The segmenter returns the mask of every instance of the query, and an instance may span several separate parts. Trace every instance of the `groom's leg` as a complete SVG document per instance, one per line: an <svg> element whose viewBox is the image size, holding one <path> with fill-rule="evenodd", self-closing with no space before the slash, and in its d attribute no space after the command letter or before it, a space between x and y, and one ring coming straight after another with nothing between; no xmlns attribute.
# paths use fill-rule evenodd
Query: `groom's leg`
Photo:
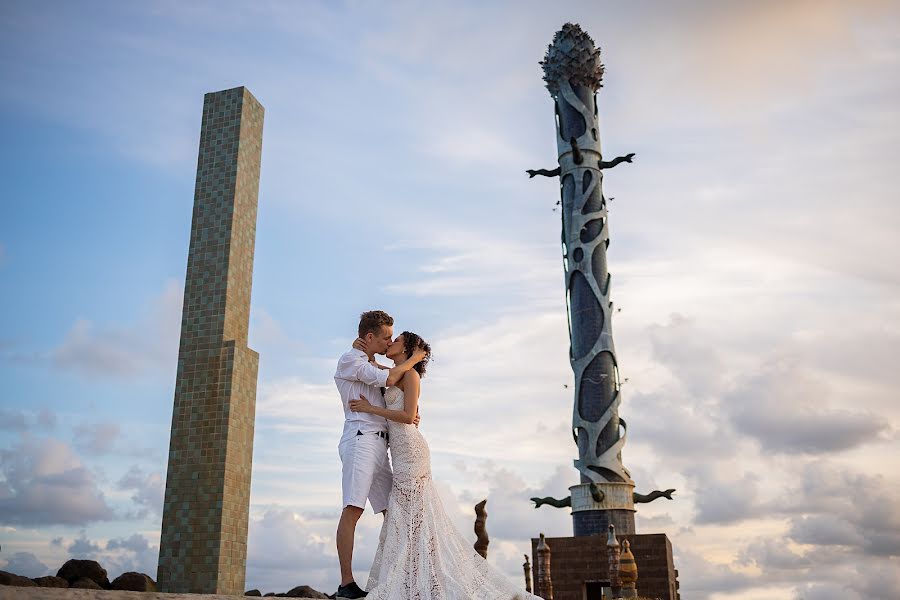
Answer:
<svg viewBox="0 0 900 600"><path fill-rule="evenodd" d="M378 450L384 451L379 443L381 438L370 435L358 435L340 444L340 453L342 464L342 484L343 508L336 535L336 543L340 567L342 586L354 581L352 569L352 559L356 524L363 512L378 462Z"/></svg>
<svg viewBox="0 0 900 600"><path fill-rule="evenodd" d="M352 569L352 558L356 525L359 519L363 513L363 509L355 506L346 506L343 510L339 522L336 537L336 542L341 574L341 585L347 585L354 580Z"/></svg>

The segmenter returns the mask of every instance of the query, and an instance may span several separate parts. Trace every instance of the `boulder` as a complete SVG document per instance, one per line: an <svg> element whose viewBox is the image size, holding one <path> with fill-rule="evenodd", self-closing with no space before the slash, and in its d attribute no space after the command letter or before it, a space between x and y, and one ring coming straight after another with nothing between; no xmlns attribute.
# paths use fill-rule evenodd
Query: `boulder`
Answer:
<svg viewBox="0 0 900 600"><path fill-rule="evenodd" d="M152 578L145 574L136 572L125 572L111 582L111 589L118 590L146 592L157 592L156 585Z"/></svg>
<svg viewBox="0 0 900 600"><path fill-rule="evenodd" d="M28 578L4 571L0 571L0 585L23 587L34 587L38 585L35 582Z"/></svg>
<svg viewBox="0 0 900 600"><path fill-rule="evenodd" d="M33 578L32 580L37 586L41 587L64 588L70 587L68 581L60 577L54 576L42 576L44 577Z"/></svg>
<svg viewBox="0 0 900 600"><path fill-rule="evenodd" d="M259 589L253 589L251 590L246 591L244 595L247 596L261 597L262 595Z"/></svg>
<svg viewBox="0 0 900 600"><path fill-rule="evenodd" d="M306 585L298 586L286 593L286 597L305 598L328 599L327 595L316 590Z"/></svg>
<svg viewBox="0 0 900 600"><path fill-rule="evenodd" d="M85 577L83 577L78 579L71 583L70 588L91 589L98 590L102 590L103 588L93 580Z"/></svg>
<svg viewBox="0 0 900 600"><path fill-rule="evenodd" d="M272 597L276 596L276 593L272 592L271 592L264 594L264 597Z"/></svg>
<svg viewBox="0 0 900 600"><path fill-rule="evenodd" d="M73 588L73 583L82 578L90 579L96 583L102 589L110 589L110 583L107 576L107 571L101 567L97 561L90 560L69 559L58 571L57 576L67 580Z"/></svg>

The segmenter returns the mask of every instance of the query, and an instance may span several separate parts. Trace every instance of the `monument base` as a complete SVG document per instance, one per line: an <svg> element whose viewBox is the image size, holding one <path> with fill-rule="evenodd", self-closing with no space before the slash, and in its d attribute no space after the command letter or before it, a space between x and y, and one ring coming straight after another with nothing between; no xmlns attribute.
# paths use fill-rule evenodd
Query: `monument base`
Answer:
<svg viewBox="0 0 900 600"><path fill-rule="evenodd" d="M617 534L626 535L635 533L633 494L634 484L629 482L613 482L583 483L570 487L574 537L595 535L606 536L610 524L615 526Z"/></svg>
<svg viewBox="0 0 900 600"><path fill-rule="evenodd" d="M572 513L574 537L599 536L605 537L608 531L608 525L613 524L618 535L629 535L635 532L634 510L618 510L593 510L576 512Z"/></svg>
<svg viewBox="0 0 900 600"><path fill-rule="evenodd" d="M600 600L602 587L609 587L606 535L596 536L545 538L550 550L550 572L553 584L553 600ZM628 539L638 569L637 596L664 600L680 600L679 585L677 580L678 572L674 567L671 544L665 534L633 534L616 536L620 540ZM536 556L537 538L532 538L532 556ZM533 579L537 581L536 560L533 566Z"/></svg>

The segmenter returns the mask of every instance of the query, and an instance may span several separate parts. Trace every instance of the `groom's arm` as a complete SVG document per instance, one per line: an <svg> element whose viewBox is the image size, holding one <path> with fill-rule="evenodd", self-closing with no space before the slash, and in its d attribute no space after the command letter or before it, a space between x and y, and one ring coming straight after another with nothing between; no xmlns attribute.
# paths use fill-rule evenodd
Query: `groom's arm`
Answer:
<svg viewBox="0 0 900 600"><path fill-rule="evenodd" d="M418 425L418 400L420 388L420 377L417 372L413 371L404 377L401 386L404 392L404 406L403 410L390 409L378 406L372 405L364 395L357 399L350 400L349 405L351 411L370 413L395 422Z"/></svg>

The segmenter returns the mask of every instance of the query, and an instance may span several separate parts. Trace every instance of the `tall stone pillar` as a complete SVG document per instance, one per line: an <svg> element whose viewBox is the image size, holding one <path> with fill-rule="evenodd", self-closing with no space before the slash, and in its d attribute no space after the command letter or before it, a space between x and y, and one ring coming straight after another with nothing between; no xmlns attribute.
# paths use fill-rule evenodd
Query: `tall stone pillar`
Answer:
<svg viewBox="0 0 900 600"><path fill-rule="evenodd" d="M205 94L185 290L158 567L158 587L161 592L243 594L244 588L258 361L258 354L247 346L264 109L245 87L237 88Z"/></svg>

